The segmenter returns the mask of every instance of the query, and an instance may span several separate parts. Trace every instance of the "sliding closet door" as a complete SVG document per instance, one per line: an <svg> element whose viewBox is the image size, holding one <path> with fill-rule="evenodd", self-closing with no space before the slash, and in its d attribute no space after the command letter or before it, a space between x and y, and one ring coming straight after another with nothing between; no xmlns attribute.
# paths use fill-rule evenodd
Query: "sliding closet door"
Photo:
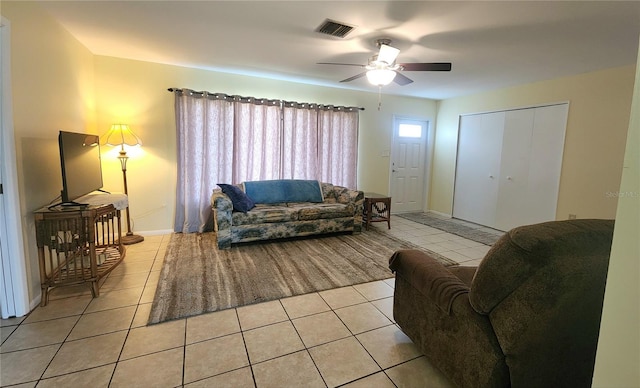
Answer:
<svg viewBox="0 0 640 388"><path fill-rule="evenodd" d="M498 192L498 179L500 175L501 154L505 115L504 111L486 114L462 116L460 122L454 203L453 217L485 225L493 225L495 221Z"/></svg>
<svg viewBox="0 0 640 388"><path fill-rule="evenodd" d="M501 165L502 169L500 180L495 228L502 230L508 230L517 226L555 220L564 142L568 104L509 111L506 116Z"/></svg>
<svg viewBox="0 0 640 388"><path fill-rule="evenodd" d="M501 230L508 230L521 223L528 213L532 211L530 207L528 194L531 151L531 141L534 123L535 109L522 109L505 112L505 127L503 135L501 165L501 171L498 181L498 191L495 222L491 224L485 224Z"/></svg>
<svg viewBox="0 0 640 388"><path fill-rule="evenodd" d="M454 217L506 231L517 226L555 220L568 108L568 104L555 105L474 115L462 116L460 122L453 213Z"/></svg>

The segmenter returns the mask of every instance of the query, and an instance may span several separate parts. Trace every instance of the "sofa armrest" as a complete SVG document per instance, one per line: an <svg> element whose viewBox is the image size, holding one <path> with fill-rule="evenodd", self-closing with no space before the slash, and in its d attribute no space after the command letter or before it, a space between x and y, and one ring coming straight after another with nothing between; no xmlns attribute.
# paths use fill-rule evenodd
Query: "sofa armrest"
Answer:
<svg viewBox="0 0 640 388"><path fill-rule="evenodd" d="M214 226L214 230L217 234L218 246L221 249L231 248L231 235L232 217L233 205L229 197L220 191L214 191L211 198Z"/></svg>
<svg viewBox="0 0 640 388"><path fill-rule="evenodd" d="M353 206L354 214L354 221L353 234L359 234L362 230L362 226L364 203L364 192L362 191L351 189L341 186L337 186L324 182L321 184L323 192L325 198L325 202L334 203L338 203Z"/></svg>
<svg viewBox="0 0 640 388"><path fill-rule="evenodd" d="M350 196L353 202L355 211L354 216L354 234L361 233L362 229L363 218L364 202L364 191L352 190L351 189Z"/></svg>
<svg viewBox="0 0 640 388"><path fill-rule="evenodd" d="M454 301L458 296L469 292L469 287L461 279L457 277L443 265L432 257L421 251L415 250L400 250L395 252L389 260L390 264L389 266L392 271L403 278L424 296L429 299L441 309L445 313L450 313Z"/></svg>
<svg viewBox="0 0 640 388"><path fill-rule="evenodd" d="M233 205L231 199L225 194L220 191L214 191L211 201L212 203L212 209L216 215L216 219L218 228L225 229L229 228L231 225L231 214L233 210Z"/></svg>
<svg viewBox="0 0 640 388"><path fill-rule="evenodd" d="M360 205L363 206L364 200L364 193L363 191L345 188L343 187L335 186L335 188L338 192L337 199L338 203L343 203L347 204L352 203L356 206Z"/></svg>

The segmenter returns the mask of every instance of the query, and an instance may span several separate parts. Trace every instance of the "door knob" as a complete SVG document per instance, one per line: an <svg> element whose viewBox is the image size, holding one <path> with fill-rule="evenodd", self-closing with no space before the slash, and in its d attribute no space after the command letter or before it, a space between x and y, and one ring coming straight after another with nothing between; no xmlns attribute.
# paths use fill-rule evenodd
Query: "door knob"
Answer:
<svg viewBox="0 0 640 388"><path fill-rule="evenodd" d="M512 177L511 176L507 176L507 180L512 180Z"/></svg>

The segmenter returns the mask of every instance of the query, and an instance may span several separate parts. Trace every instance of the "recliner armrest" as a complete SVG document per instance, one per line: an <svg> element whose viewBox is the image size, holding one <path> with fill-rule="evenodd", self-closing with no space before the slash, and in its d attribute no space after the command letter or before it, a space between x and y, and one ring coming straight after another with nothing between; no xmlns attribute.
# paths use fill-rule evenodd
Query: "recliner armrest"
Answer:
<svg viewBox="0 0 640 388"><path fill-rule="evenodd" d="M469 292L469 287L451 272L442 264L424 252L417 250L399 250L394 253L389 261L391 270L404 279L423 295L431 300L444 312L448 314L451 312L451 308L456 297Z"/></svg>

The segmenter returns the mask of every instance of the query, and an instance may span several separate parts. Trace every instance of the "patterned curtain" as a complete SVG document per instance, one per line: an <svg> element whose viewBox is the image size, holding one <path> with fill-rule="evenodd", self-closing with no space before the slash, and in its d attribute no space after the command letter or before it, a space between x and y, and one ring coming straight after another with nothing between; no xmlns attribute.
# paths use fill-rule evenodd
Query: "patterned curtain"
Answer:
<svg viewBox="0 0 640 388"><path fill-rule="evenodd" d="M174 232L201 232L212 229L210 198L218 183L240 183L244 181L276 179L314 179L356 189L357 157L358 109L352 108L336 107L240 97L179 89L175 91L176 128L177 134L177 178L176 211L174 225Z"/></svg>

